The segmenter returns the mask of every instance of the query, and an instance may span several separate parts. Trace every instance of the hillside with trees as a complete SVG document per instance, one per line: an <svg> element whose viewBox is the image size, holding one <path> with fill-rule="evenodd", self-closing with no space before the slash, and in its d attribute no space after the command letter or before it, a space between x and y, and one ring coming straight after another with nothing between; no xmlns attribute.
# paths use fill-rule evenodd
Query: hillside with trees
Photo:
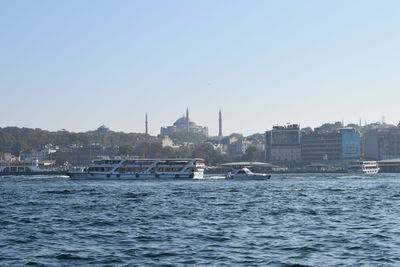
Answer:
<svg viewBox="0 0 400 267"><path fill-rule="evenodd" d="M11 154L18 155L21 151L29 149L41 149L47 144L53 144L61 146L70 146L74 144L85 146L95 143L109 147L109 146L134 145L140 142L149 140L150 136L145 134L135 133L126 133L109 131L109 132L100 135L95 132L96 131L76 133L63 130L55 132L48 131L37 128L35 129L27 128L8 127L4 128L0 128L0 152L13 153Z"/></svg>

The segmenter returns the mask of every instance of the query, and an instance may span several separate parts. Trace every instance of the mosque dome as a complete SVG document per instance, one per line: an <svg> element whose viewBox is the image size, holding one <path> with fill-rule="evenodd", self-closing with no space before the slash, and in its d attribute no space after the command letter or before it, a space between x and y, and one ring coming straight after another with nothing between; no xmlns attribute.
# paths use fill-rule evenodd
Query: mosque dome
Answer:
<svg viewBox="0 0 400 267"><path fill-rule="evenodd" d="M188 120L189 114L187 109L186 114L186 116L184 115L175 121L175 123L171 126L166 127L162 127L160 133L163 134L167 135L176 132L183 132L200 133L205 135L208 136L208 128L197 125L195 122Z"/></svg>
<svg viewBox="0 0 400 267"><path fill-rule="evenodd" d="M186 117L184 116L180 118L174 123L175 126L180 125L186 125L187 121Z"/></svg>

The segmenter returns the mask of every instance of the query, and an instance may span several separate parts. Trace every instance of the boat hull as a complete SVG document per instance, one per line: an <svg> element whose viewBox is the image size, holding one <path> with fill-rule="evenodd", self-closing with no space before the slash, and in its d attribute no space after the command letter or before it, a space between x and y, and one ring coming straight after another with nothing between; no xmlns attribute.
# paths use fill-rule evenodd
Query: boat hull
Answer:
<svg viewBox="0 0 400 267"><path fill-rule="evenodd" d="M379 167L378 169L374 169L364 170L355 171L351 170L352 171L348 171L348 173L357 174L377 174L379 171Z"/></svg>
<svg viewBox="0 0 400 267"><path fill-rule="evenodd" d="M157 174L151 173L148 174L144 173L126 174L112 173L99 173L77 172L71 172L66 174L72 179L98 180L145 180L168 179L204 179L203 173L199 172L189 173L155 173Z"/></svg>
<svg viewBox="0 0 400 267"><path fill-rule="evenodd" d="M32 172L0 172L0 176L52 176L67 175L67 173L66 172L58 171L36 171Z"/></svg>
<svg viewBox="0 0 400 267"><path fill-rule="evenodd" d="M264 174L260 175L254 174L256 175L235 175L227 176L226 179L229 180L267 180L271 178L271 175L269 174Z"/></svg>

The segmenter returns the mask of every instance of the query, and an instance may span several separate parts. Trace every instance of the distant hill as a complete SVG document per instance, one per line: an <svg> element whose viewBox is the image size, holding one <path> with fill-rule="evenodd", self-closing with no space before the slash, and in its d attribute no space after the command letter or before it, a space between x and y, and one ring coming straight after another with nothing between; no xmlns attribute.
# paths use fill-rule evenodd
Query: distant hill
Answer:
<svg viewBox="0 0 400 267"><path fill-rule="evenodd" d="M20 151L30 149L41 149L47 144L52 144L62 146L69 146L74 144L83 145L88 145L92 143L99 143L100 145L107 146L134 145L139 142L149 140L150 136L145 134L137 133L128 133L108 131L103 131L104 128L95 131L76 133L63 130L55 132L48 131L37 128L36 129L12 127L7 127L5 128L0 128L0 152L8 152L18 156Z"/></svg>

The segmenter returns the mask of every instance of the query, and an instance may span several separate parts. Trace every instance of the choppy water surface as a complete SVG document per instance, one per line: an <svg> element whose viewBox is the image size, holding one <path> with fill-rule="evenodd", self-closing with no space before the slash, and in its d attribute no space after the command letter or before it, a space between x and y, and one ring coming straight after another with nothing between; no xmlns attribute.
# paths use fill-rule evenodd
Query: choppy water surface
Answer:
<svg viewBox="0 0 400 267"><path fill-rule="evenodd" d="M266 266L400 266L400 175L388 175L380 174L374 178L364 178L339 175L314 175L274 175L270 181L232 181L214 180L145 182L129 181L73 181L66 178L28 178L18 177L0 178L0 266L68 266L81 265L114 266Z"/></svg>

